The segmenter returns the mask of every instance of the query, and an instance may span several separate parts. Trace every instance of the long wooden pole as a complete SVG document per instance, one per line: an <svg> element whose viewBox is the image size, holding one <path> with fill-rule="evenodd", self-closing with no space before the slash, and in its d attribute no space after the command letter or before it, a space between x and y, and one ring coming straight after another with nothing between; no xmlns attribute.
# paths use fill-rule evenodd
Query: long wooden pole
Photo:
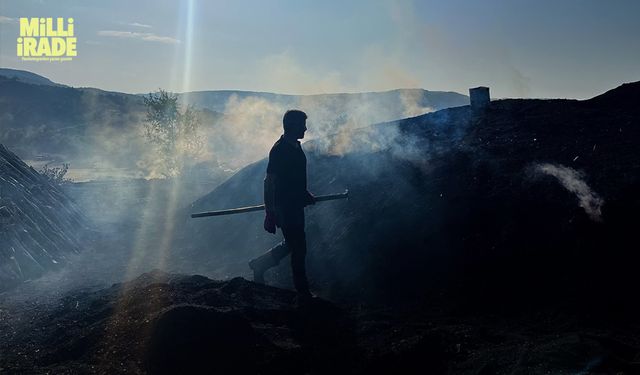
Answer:
<svg viewBox="0 0 640 375"><path fill-rule="evenodd" d="M191 218L195 218L227 215L243 213L247 212L260 211L265 209L265 205L256 205L254 206L250 206L230 209L213 211L202 212L196 213L191 214ZM315 197L315 201L319 202L331 200L344 199L348 198L348 190L345 190L345 192L337 194L324 195Z"/></svg>

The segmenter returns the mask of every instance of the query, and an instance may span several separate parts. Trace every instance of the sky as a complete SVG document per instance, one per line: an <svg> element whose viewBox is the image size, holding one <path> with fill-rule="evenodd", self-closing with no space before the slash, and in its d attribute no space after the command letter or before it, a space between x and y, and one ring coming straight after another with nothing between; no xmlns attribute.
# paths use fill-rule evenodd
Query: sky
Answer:
<svg viewBox="0 0 640 375"><path fill-rule="evenodd" d="M0 0L0 67L27 70L67 85L133 93L145 93L161 88L176 92L229 89L297 94L379 91L401 88L418 88L466 93L471 86L490 86L492 97L557 98L590 98L623 83L640 80L640 1L632 0L466 0L431 1L427 0L323 0L199 0L170 1L166 0L60 1ZM74 17L78 54L71 62L24 62L16 54L20 17Z"/></svg>

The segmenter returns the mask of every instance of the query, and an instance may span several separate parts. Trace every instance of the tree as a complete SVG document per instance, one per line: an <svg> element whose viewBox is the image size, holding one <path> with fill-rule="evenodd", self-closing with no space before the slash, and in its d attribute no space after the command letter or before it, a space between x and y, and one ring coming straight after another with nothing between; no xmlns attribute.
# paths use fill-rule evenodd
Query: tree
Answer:
<svg viewBox="0 0 640 375"><path fill-rule="evenodd" d="M65 177L69 167L69 163L64 163L59 167L50 167L49 164L45 164L39 171L40 174L50 181L53 185L61 185L73 182L73 180L69 178Z"/></svg>
<svg viewBox="0 0 640 375"><path fill-rule="evenodd" d="M174 177L181 174L185 166L194 160L203 151L204 141L200 133L201 120L198 112L190 105L183 109L179 103L176 95L160 89L158 93L151 93L143 98L147 109L145 125L145 135L148 141L155 146L158 156L162 162L162 174L168 177Z"/></svg>

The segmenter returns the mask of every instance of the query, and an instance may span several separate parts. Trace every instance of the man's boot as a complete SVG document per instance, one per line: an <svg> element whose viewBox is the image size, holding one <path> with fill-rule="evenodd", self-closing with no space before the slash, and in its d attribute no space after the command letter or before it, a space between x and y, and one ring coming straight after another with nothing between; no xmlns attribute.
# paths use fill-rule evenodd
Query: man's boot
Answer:
<svg viewBox="0 0 640 375"><path fill-rule="evenodd" d="M250 261L249 266L253 272L253 282L264 284L265 282L264 277L264 273L269 269L279 264L280 260L288 254L288 249L283 241L269 250L268 252L261 256Z"/></svg>

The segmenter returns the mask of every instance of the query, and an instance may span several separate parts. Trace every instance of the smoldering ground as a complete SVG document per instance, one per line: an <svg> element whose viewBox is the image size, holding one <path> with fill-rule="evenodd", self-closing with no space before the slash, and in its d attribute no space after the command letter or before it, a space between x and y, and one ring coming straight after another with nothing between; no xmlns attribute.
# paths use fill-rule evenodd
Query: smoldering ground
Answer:
<svg viewBox="0 0 640 375"><path fill-rule="evenodd" d="M635 235L634 221L637 180L637 130L625 128L624 138L610 128L625 112L598 108L587 102L565 101L499 101L478 113L467 107L449 109L413 118L342 131L306 142L310 190L318 194L350 190L350 201L326 202L307 209L308 269L312 287L319 295L366 312L372 304L385 306L373 314L384 316L374 322L358 314L368 340L377 340L388 332L393 341L400 336L394 327L382 332L394 315L385 312L407 309L419 315L418 324L405 327L412 341L420 325L437 337L420 338L420 350L438 353L438 366L478 357L475 349L493 341L504 358L504 338L496 340L493 332L513 331L513 327L527 331L526 346L549 334L558 325L567 326L566 321L531 323L528 318L542 309L576 309L592 316L603 311L626 311L637 278L633 272L638 256L631 249ZM119 197L133 196L141 188L140 199L122 200L128 206L109 215L109 205L95 210L97 220L103 211L105 239L94 258L82 258L64 270L70 274L53 273L25 287L56 292L72 286L86 287L101 277L91 276L92 270L106 279L130 278L151 267L221 279L250 275L247 260L262 253L281 239L262 230L263 215L258 213L206 219L188 219L188 213L260 203L266 160L261 160L244 167L205 196L176 178L154 187L149 180L137 188L121 188ZM256 301L272 290L238 279L228 282L232 300L246 301L254 317ZM0 317L4 323L29 311L29 304L52 301L24 292L32 298L3 295L10 308L0 310ZM108 317L108 323L134 321L120 309L131 299L116 287L110 289L118 313ZM580 203L580 196L603 199L601 223L591 219ZM290 287L288 261L266 274L271 285ZM513 326L506 328L501 317L494 327L477 320L487 312L515 316ZM441 329L460 313L474 315L450 335ZM65 309L75 312L86 299L66 300ZM189 207L179 201L187 194L201 196ZM166 296L166 284L154 285L158 297ZM188 285L175 296L187 295L198 283ZM589 354L576 366L582 370L593 356ZM572 327L573 338L586 330ZM598 153L593 153L593 138L598 138ZM610 160L632 161L621 167ZM137 292L145 300L148 286ZM485 355L495 361L496 351ZM51 281L46 289L36 284ZM411 366L424 362L420 356ZM554 166L541 170L534 166ZM107 340L118 341L113 334Z"/></svg>
<svg viewBox="0 0 640 375"><path fill-rule="evenodd" d="M392 113L367 101L350 100L338 103L354 116L332 111L337 99L331 96L303 97L299 107L309 112L309 140L304 144L309 156L309 186L315 194L335 193L350 188L353 199L348 203L327 203L309 209L309 222L310 256L312 277L331 288L340 289L330 279L340 280L340 275L358 275L361 288L368 274L379 272L375 278L382 283L389 275L377 268L381 259L393 264L398 274L404 265L386 254L401 244L408 254L424 254L422 249L436 249L443 253L465 252L467 232L483 238L473 246L496 246L493 242L518 243L520 228L514 231L509 220L483 224L475 215L489 214L488 201L503 210L500 219L516 214L501 202L499 194L504 194L515 207L519 199L529 204L526 194L507 192L516 185L528 192L535 187L522 182L522 170L534 160L545 160L546 153L560 153L564 133L540 143L538 133L551 133L569 128L540 125L553 121L568 123L575 127L584 126L570 120L590 104L571 101L495 101L486 112L476 116L466 107L444 110L404 120L367 126L368 116L390 117L426 107L423 102L413 103L398 97L406 106L395 105ZM227 278L239 275L250 277L247 262L279 241L279 237L267 235L261 228L261 214L198 221L187 218L193 210L212 210L255 204L261 201L265 159L251 163L216 188L219 181L191 180L185 176L170 180L139 180L128 186L115 184L105 190L96 189L83 195L78 189L73 193L93 208L85 210L92 220L112 229L106 237L121 240L118 244L101 248L107 253L120 253L120 263L112 267L103 263L98 265L120 277L129 278L145 270L156 268L190 273L197 272L217 278ZM220 147L207 149L212 160L234 155L245 164L264 157L273 141L281 134L281 114L287 107L258 95L229 97L224 105L231 114L220 116L220 128L204 126L210 137L220 141ZM589 185L598 193L603 184L597 180ZM426 264L421 255L408 267ZM323 258L323 248L336 257L328 261ZM530 224L525 217L518 217L523 228ZM561 203L553 212L558 213L567 206ZM377 249L375 255L366 254L367 249ZM232 131L239 126L246 126L246 131ZM450 235L445 241L438 233ZM504 243L501 252L510 251ZM383 233L393 233L382 239ZM454 245L445 246L450 239Z"/></svg>

